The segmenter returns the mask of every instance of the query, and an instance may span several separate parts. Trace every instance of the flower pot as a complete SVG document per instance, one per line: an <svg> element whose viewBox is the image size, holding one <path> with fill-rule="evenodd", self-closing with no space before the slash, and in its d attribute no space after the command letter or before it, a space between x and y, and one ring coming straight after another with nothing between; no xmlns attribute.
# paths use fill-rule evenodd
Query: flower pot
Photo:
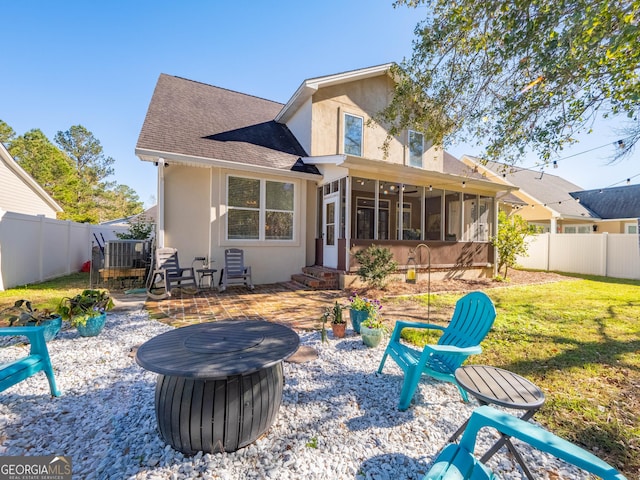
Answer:
<svg viewBox="0 0 640 480"><path fill-rule="evenodd" d="M345 337L346 329L346 321L345 323L335 324L337 323L332 323L331 325L333 333L334 338L343 338Z"/></svg>
<svg viewBox="0 0 640 480"><path fill-rule="evenodd" d="M383 335L383 329L374 329L361 325L360 328L360 333L362 337L363 342L366 346L371 348L378 346L382 339Z"/></svg>
<svg viewBox="0 0 640 480"><path fill-rule="evenodd" d="M86 337L95 336L101 332L104 327L106 319L106 313L102 313L102 314L95 317L88 318L86 323L84 326L79 324L76 327L80 336Z"/></svg>
<svg viewBox="0 0 640 480"><path fill-rule="evenodd" d="M368 312L365 310L358 310L350 309L350 316L351 322L353 329L356 333L361 333L361 324L368 316Z"/></svg>
<svg viewBox="0 0 640 480"><path fill-rule="evenodd" d="M44 337L46 342L53 340L57 334L60 330L62 325L62 319L59 315L54 318L49 320L42 321L40 325L44 327Z"/></svg>

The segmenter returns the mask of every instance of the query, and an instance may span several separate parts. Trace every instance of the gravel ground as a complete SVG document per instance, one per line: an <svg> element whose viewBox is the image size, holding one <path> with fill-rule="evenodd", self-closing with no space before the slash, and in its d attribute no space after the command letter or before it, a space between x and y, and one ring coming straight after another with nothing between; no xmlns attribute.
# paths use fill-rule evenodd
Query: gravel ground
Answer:
<svg viewBox="0 0 640 480"><path fill-rule="evenodd" d="M198 454L189 458L164 444L157 432L154 408L155 375L140 368L131 355L132 348L171 328L153 320L143 310L109 314L105 330L98 337L82 338L73 330L63 331L48 345L61 397L51 398L45 376L40 373L0 393L0 455L68 455L72 457L74 478L83 479L350 479L420 479L448 438L469 415L477 403L463 404L454 386L424 379L421 383L413 405L405 413L396 410L401 384L400 370L389 360L382 375L375 372L385 346L369 349L349 330L346 338L321 344L318 333L301 333L301 344L317 349L319 358L302 364L285 363L285 383L282 405L274 425L256 442L234 453ZM520 449L537 478L566 479L588 478L574 469L521 445ZM504 449L489 462L506 479L524 478ZM26 349L14 340L0 347L0 362L24 355ZM477 451L484 451L496 439L486 432L479 440Z"/></svg>

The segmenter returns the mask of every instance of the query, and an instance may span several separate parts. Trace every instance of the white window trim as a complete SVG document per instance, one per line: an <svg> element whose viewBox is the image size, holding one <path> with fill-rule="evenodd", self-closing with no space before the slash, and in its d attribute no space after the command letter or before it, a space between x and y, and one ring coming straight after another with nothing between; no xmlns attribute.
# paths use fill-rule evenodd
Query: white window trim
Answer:
<svg viewBox="0 0 640 480"><path fill-rule="evenodd" d="M629 222L624 224L624 233L626 234L630 234L637 235L639 230L639 223L637 222ZM630 227L632 227L636 228L636 232L631 232L629 231Z"/></svg>
<svg viewBox="0 0 640 480"><path fill-rule="evenodd" d="M342 137L342 153L348 155L362 158L364 153L364 146L365 142L364 137L364 118L363 116L347 112L343 112ZM362 122L361 129L361 136L360 155L356 155L352 153L347 153L345 148L346 130L346 116L350 116L355 118L359 118Z"/></svg>
<svg viewBox="0 0 640 480"><path fill-rule="evenodd" d="M424 155L425 151L424 146L424 133L409 129L407 132L407 150L406 165L411 166L415 168L424 168ZM415 134L419 134L422 138L422 153L420 157L420 165L411 165L411 143L410 138L412 133Z"/></svg>
<svg viewBox="0 0 640 480"><path fill-rule="evenodd" d="M300 213L299 198L300 186L297 181L272 178L263 178L233 173L227 173L225 176L225 195L224 202L227 213L225 216L224 227L224 235L221 242L221 246L265 246L269 245L280 246L296 246L299 244L298 235L298 229ZM282 183L291 183L294 189L293 208L293 224L292 226L293 238L284 240L270 239L265 239L266 211L291 212L287 210L266 209L266 181ZM229 178L231 177L251 179L260 181L260 207L256 209L244 207L230 207L228 202L229 190ZM229 210L247 210L252 211L259 210L259 239L230 239L228 229Z"/></svg>

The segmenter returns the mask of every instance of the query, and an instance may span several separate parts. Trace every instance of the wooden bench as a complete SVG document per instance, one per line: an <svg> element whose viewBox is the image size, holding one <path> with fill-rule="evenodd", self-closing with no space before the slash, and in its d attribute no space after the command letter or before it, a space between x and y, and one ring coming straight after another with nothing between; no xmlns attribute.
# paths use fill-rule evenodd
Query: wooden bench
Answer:
<svg viewBox="0 0 640 480"><path fill-rule="evenodd" d="M28 338L30 343L30 351L27 356L4 364L0 364L0 392L5 390L14 385L41 371L45 373L47 377L52 396L60 396L61 394L56 385L53 371L44 336L44 331L45 327L35 326L29 326L27 327L14 327L0 328L0 336L24 336Z"/></svg>

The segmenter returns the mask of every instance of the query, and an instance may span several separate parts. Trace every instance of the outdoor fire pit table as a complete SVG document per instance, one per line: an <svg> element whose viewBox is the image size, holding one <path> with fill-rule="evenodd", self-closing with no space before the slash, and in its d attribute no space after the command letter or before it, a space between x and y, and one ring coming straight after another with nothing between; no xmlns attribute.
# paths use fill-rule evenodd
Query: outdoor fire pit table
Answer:
<svg viewBox="0 0 640 480"><path fill-rule="evenodd" d="M273 424L281 403L284 380L282 362L299 348L299 336L286 326L259 320L226 320L188 326L167 332L151 339L138 348L135 361L142 367L158 374L155 396L155 407L158 426L162 439L176 449L188 455L201 451L212 453L221 451L232 452L253 442Z"/></svg>

